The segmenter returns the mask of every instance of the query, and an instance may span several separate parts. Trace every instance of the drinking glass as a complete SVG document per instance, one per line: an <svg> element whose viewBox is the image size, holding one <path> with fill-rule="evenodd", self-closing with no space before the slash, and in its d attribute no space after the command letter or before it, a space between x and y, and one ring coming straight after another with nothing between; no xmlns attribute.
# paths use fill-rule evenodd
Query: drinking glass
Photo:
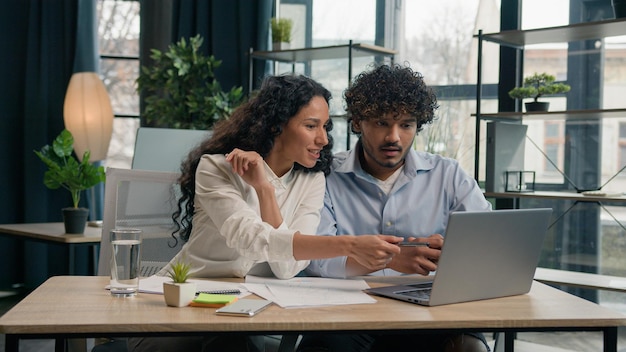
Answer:
<svg viewBox="0 0 626 352"><path fill-rule="evenodd" d="M118 297L126 297L135 296L138 292L141 261L142 230L138 229L130 229L113 229L110 233L110 240L112 248L110 290L111 295Z"/></svg>

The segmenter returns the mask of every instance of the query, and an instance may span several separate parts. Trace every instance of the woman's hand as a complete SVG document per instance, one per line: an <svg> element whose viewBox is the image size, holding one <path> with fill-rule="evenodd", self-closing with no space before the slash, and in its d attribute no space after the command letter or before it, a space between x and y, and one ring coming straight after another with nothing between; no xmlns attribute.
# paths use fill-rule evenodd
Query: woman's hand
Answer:
<svg viewBox="0 0 626 352"><path fill-rule="evenodd" d="M257 152L251 151L245 151L235 148L234 150L226 155L226 161L230 163L234 173L238 174L247 183L254 188L257 189L267 184L263 159Z"/></svg>
<svg viewBox="0 0 626 352"><path fill-rule="evenodd" d="M361 235L352 237L354 241L350 251L349 256L364 267L370 270L375 271L383 269L391 262L394 255L400 254L400 247L395 243L399 243L402 239L401 237L382 235Z"/></svg>

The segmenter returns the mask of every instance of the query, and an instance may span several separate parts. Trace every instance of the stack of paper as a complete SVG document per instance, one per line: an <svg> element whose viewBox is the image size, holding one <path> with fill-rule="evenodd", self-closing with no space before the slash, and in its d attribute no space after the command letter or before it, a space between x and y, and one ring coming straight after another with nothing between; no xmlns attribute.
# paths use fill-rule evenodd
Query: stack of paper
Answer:
<svg viewBox="0 0 626 352"><path fill-rule="evenodd" d="M318 307L322 306L355 304L376 303L375 299L362 291L370 287L364 280L340 279L334 279L314 277L298 277L288 280L251 276L246 276L245 285L248 290L266 299L271 301L284 308Z"/></svg>

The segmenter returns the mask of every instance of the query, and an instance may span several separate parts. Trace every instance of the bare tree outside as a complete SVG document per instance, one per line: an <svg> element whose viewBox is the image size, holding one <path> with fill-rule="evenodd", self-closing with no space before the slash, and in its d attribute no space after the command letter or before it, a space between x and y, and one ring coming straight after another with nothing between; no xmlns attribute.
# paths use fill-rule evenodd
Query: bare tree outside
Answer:
<svg viewBox="0 0 626 352"><path fill-rule="evenodd" d="M106 161L107 166L130 168L133 153L136 130L139 126L139 96L136 91L136 80L139 74L139 65L140 5L139 1L99 0L97 5L98 15L99 46L101 58L100 65L100 73L104 83L107 88L115 116L113 134Z"/></svg>
<svg viewBox="0 0 626 352"><path fill-rule="evenodd" d="M401 54L401 60L410 63L413 69L423 74L426 81L432 86L449 86L474 83L467 82L465 73L473 61L469 59L471 50L474 24L477 9L475 5L460 6L447 2L438 10L439 16L430 16L421 24L419 33L406 31L405 39L405 52ZM455 97L454 87L438 90L438 95L440 107L435 122L426 126L416 139L415 148L458 159L466 170L472 170L474 155L473 141L474 137L474 120L471 116L472 101L468 101L453 99L447 100L446 97ZM408 8L406 12L411 13Z"/></svg>

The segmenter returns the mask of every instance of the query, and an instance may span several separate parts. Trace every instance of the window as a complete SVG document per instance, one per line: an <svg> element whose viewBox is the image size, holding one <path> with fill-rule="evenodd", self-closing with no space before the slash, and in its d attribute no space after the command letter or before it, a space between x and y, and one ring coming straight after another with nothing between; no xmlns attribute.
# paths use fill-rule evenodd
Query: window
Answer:
<svg viewBox="0 0 626 352"><path fill-rule="evenodd" d="M100 73L110 97L115 117L112 137L106 162L106 166L122 168L130 168L134 144L135 132L139 125L139 98L135 88L135 81L139 73L139 49L140 19L139 14L140 2L132 0L99 0L97 8L100 57Z"/></svg>

